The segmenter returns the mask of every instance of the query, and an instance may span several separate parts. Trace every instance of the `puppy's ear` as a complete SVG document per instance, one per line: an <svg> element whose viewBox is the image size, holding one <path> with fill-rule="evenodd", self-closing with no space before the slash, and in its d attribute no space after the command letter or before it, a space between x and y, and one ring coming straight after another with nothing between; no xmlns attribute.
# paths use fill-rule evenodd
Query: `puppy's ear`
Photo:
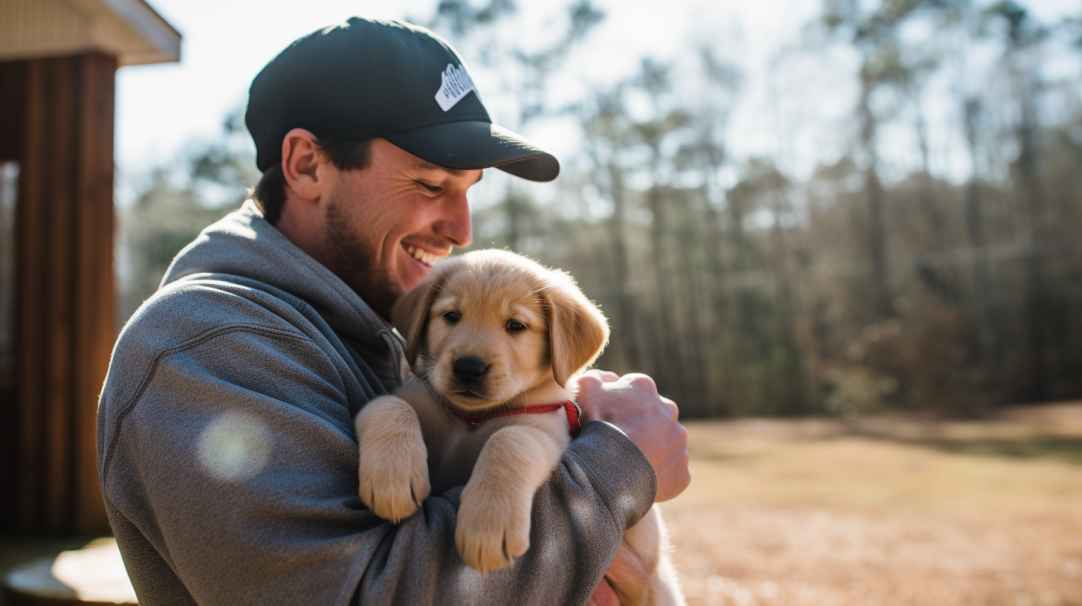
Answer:
<svg viewBox="0 0 1082 606"><path fill-rule="evenodd" d="M565 386L572 375L588 367L601 353L609 339L609 327L603 313L588 300L570 277L562 272L554 271L550 285L541 291L549 309L549 330L550 352L554 376L558 384Z"/></svg>
<svg viewBox="0 0 1082 606"><path fill-rule="evenodd" d="M420 348L429 310L437 292L440 279L437 274L442 272L434 272L408 292L393 306L391 314L392 323L407 340L405 354L411 368L415 368L416 359Z"/></svg>

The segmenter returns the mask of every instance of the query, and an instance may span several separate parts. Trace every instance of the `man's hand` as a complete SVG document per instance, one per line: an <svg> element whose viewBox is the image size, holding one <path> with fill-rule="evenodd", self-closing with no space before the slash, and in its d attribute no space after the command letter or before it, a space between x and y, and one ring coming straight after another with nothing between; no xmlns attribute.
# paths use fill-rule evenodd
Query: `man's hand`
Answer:
<svg viewBox="0 0 1082 606"><path fill-rule="evenodd" d="M618 593L614 588L621 588L625 594L629 590L633 590L632 596L643 595L646 584L650 576L643 561L627 542L622 542L617 554L602 580L596 588L587 606L620 606L621 602Z"/></svg>
<svg viewBox="0 0 1082 606"><path fill-rule="evenodd" d="M644 453L655 471L658 486L656 501L661 502L674 498L686 489L690 482L690 474L688 466L687 431L678 421L678 408L674 402L659 395L654 381L644 374L630 374L620 377L611 372L590 370L578 378L578 402L581 406L583 421L602 420L611 423L624 432Z"/></svg>
<svg viewBox="0 0 1082 606"><path fill-rule="evenodd" d="M619 598L606 578L603 578L595 590L586 606L621 606Z"/></svg>

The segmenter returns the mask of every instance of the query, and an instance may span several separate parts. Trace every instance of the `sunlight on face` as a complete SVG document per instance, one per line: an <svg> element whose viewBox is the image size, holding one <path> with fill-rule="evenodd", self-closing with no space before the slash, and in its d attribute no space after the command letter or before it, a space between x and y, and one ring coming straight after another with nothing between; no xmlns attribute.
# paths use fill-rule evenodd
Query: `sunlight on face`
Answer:
<svg viewBox="0 0 1082 606"><path fill-rule="evenodd" d="M387 318L394 302L428 275L435 263L449 255L454 247L467 247L473 239L467 191L481 178L482 170L457 171L441 168L412 155L383 139L374 139L370 145L370 162L366 169L341 171L329 164L328 170L336 175L324 210L321 260L377 312Z"/></svg>
<svg viewBox="0 0 1082 606"><path fill-rule="evenodd" d="M251 478L262 470L269 458L271 437L267 428L260 420L248 414L236 412L226 412L208 425L200 439L198 449L198 458L204 469L218 479L229 481L241 481Z"/></svg>

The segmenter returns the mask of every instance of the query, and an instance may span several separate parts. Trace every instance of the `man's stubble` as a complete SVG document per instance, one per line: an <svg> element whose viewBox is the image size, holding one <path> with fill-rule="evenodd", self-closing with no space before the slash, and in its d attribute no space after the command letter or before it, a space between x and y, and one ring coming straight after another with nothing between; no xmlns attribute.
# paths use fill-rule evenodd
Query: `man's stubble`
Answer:
<svg viewBox="0 0 1082 606"><path fill-rule="evenodd" d="M368 305L385 319L389 319L392 306L403 294L396 280L378 262L380 255L379 242L370 242L350 226L356 224L350 220L350 207L355 205L358 201L343 199L337 191L328 201L324 239L324 247L332 265L330 269L363 299Z"/></svg>

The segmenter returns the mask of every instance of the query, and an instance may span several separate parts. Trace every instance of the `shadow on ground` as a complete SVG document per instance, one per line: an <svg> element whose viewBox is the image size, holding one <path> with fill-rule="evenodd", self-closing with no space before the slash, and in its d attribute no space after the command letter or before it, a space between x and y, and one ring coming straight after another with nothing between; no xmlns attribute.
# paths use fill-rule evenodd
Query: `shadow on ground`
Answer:
<svg viewBox="0 0 1082 606"><path fill-rule="evenodd" d="M880 436L864 436L876 439L885 439L912 445L928 447L946 453L966 455L1004 457L1020 459L1037 459L1042 458L1059 460L1076 465L1082 465L1082 438L1062 437L1037 437L1020 440L987 440L965 441L943 440L897 440Z"/></svg>

